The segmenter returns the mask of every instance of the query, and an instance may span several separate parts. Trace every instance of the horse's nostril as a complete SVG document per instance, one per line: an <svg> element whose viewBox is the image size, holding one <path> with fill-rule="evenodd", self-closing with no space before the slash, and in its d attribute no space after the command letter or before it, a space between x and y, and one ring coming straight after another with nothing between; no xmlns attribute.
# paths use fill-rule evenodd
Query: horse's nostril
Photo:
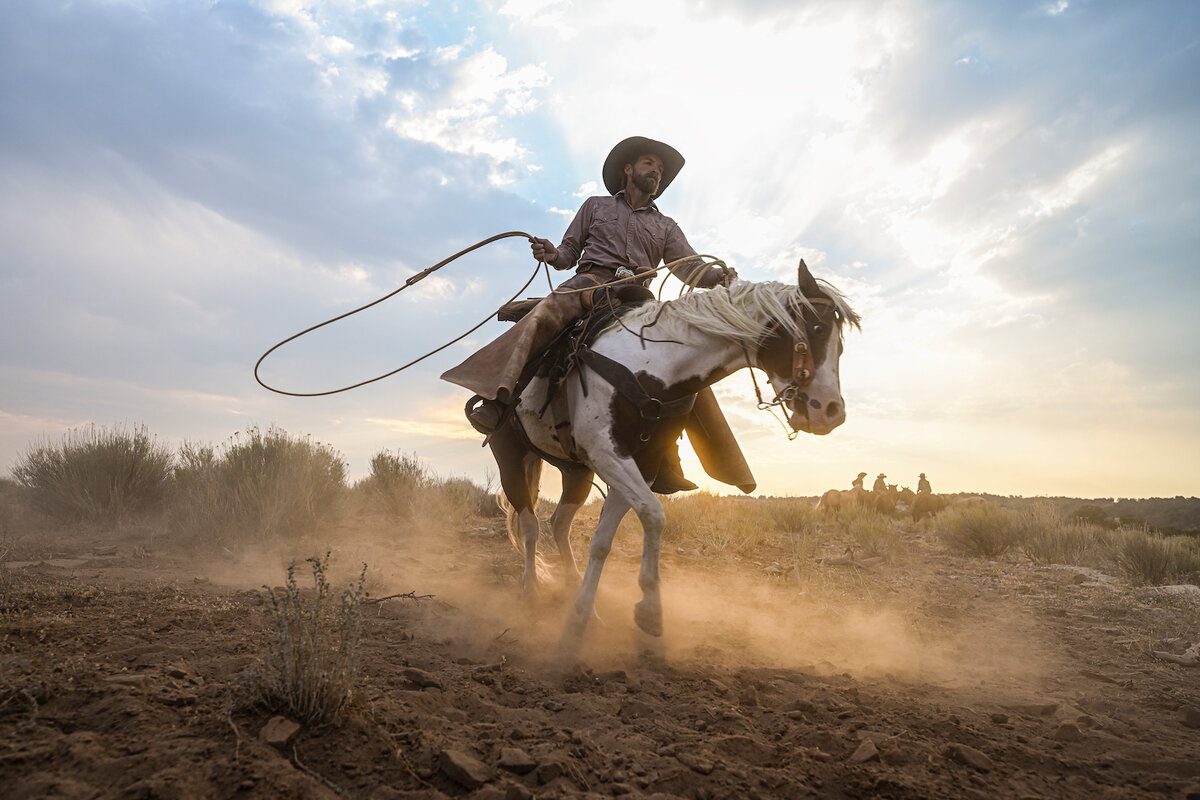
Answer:
<svg viewBox="0 0 1200 800"><path fill-rule="evenodd" d="M832 402L827 406L826 413L828 418L835 418L841 414L841 405L837 402Z"/></svg>
<svg viewBox="0 0 1200 800"><path fill-rule="evenodd" d="M809 405L814 409L820 409L821 405L820 401L817 399L813 399L809 401Z"/></svg>

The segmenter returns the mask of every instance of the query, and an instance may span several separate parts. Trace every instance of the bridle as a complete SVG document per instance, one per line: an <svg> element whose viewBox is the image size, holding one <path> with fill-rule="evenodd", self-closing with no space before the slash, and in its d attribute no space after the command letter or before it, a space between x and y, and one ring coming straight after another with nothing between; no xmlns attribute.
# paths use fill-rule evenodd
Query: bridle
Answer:
<svg viewBox="0 0 1200 800"><path fill-rule="evenodd" d="M798 334L793 344L791 375L783 389L778 391L770 402L765 402L753 370L754 365L748 350L744 350L755 390L758 409L769 411L777 420L774 409L780 407L786 411L786 403L794 402L812 381L815 374L815 366L808 327L804 318L805 305L797 303L792 309ZM827 311L817 310L817 321L813 324L819 324L827 316L836 315L836 304L825 296L807 297L803 299L815 309L824 306L828 307ZM755 344L756 358L768 340L776 334L783 325L779 320L773 320L765 329ZM790 440L795 438L802 432L792 426L786 420L780 420Z"/></svg>

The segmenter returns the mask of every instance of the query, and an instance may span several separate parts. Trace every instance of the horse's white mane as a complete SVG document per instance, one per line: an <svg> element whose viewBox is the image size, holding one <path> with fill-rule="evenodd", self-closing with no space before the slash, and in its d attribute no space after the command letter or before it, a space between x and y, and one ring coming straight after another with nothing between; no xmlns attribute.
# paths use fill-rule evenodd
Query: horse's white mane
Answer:
<svg viewBox="0 0 1200 800"><path fill-rule="evenodd" d="M729 288L719 286L709 290L690 292L676 299L663 302L649 302L625 314L618 324L634 330L644 325L653 327L646 334L657 339L666 338L684 341L690 330L698 330L711 335L748 345L753 345L773 322L781 325L788 334L794 337L799 334L793 315L788 309L789 304L800 304L809 309L813 308L798 286L774 282L756 282L735 280ZM858 326L859 318L839 291L822 281L822 291L833 301L840 320Z"/></svg>

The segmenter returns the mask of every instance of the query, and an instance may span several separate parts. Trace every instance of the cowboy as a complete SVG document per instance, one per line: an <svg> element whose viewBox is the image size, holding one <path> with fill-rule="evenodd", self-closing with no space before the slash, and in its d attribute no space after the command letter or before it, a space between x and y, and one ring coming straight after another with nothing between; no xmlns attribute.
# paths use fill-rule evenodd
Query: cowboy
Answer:
<svg viewBox="0 0 1200 800"><path fill-rule="evenodd" d="M557 248L549 239L530 238L532 256L561 271L576 267L576 275L563 283L506 332L440 377L474 391L482 400L468 416L474 428L488 434L499 424L525 367L560 332L590 309L595 288L696 254L676 222L660 212L654 200L662 194L684 166L684 157L668 144L635 135L615 145L603 165L602 176L609 196L593 196L584 201ZM749 493L757 486L709 387L701 390L684 426L707 473ZM738 276L732 268L714 266L706 268L698 257L669 268L691 287L708 288L729 283ZM670 447L651 488L661 494L698 488L683 476L676 447Z"/></svg>
<svg viewBox="0 0 1200 800"><path fill-rule="evenodd" d="M919 476L917 491L918 494L931 494L931 486L924 473L922 472Z"/></svg>
<svg viewBox="0 0 1200 800"><path fill-rule="evenodd" d="M880 473L875 480L873 486L873 491L883 493L887 492L887 487L885 480L887 476L883 473Z"/></svg>
<svg viewBox="0 0 1200 800"><path fill-rule="evenodd" d="M852 489L864 489L864 479L868 473L864 472L860 472L857 477L852 483Z"/></svg>

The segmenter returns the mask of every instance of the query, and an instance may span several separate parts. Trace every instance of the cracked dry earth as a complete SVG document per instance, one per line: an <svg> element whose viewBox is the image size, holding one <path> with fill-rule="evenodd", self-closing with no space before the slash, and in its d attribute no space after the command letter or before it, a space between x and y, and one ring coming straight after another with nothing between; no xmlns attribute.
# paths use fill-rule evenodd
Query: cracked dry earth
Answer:
<svg viewBox="0 0 1200 800"><path fill-rule="evenodd" d="M293 545L289 552L229 554L203 560L154 546L147 532L103 532L17 545L0 575L0 794L7 798L565 798L569 797L748 798L834 797L929 798L1200 798L1200 669L1154 657L1150 651L1182 653L1200 638L1200 596L1128 585L1080 570L950 557L929 526L903 529L903 555L869 570L806 557L796 564L786 535L770 536L741 555L664 546L665 638L644 638L631 623L641 538L623 534L606 567L595 622L577 664L562 669L552 658L569 597L549 589L532 608L517 598L518 559L497 523L455 533L391 532L378 520L361 518L338 530L332 560L334 585L348 583L366 561L372 597L415 591L432 599L394 598L365 607L360 696L341 725L299 727L237 702L239 684L265 651L268 620L261 585L282 583L288 560L325 552L325 542ZM830 529L815 554L834 557L846 549Z"/></svg>

